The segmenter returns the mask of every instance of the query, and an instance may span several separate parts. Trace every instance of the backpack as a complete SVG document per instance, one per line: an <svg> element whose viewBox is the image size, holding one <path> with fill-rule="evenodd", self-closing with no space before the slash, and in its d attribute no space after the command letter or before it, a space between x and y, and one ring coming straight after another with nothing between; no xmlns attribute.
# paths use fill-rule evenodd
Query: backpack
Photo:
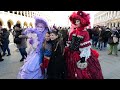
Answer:
<svg viewBox="0 0 120 90"><path fill-rule="evenodd" d="M21 44L22 38L17 37L22 34L20 33L23 31L17 31L14 39L14 43L17 44Z"/></svg>

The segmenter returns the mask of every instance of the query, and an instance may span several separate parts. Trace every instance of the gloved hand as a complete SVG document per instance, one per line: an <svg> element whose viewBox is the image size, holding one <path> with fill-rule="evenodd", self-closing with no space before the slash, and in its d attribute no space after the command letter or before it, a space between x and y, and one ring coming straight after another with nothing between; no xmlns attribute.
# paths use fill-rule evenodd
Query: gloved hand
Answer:
<svg viewBox="0 0 120 90"><path fill-rule="evenodd" d="M34 42L32 38L30 38L29 42L32 46Z"/></svg>
<svg viewBox="0 0 120 90"><path fill-rule="evenodd" d="M81 63L84 63L85 61L85 57L82 57L80 60Z"/></svg>

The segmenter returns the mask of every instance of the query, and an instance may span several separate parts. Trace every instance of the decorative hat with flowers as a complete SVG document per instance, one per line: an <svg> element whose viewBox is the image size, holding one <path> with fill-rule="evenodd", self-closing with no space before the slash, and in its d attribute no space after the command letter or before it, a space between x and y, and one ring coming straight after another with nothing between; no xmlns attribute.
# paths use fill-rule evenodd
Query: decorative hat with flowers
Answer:
<svg viewBox="0 0 120 90"><path fill-rule="evenodd" d="M73 12L73 13L69 18L71 22L71 23L75 25L76 20L80 20L81 24L80 22L81 26L81 27L85 27L89 25L90 23L90 18L89 14L86 14L86 13L82 11L77 11L79 12Z"/></svg>

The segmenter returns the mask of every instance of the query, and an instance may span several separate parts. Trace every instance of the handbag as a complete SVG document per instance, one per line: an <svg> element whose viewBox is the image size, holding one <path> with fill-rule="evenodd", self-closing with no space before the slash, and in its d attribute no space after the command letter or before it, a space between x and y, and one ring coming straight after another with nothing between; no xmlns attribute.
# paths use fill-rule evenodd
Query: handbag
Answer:
<svg viewBox="0 0 120 90"><path fill-rule="evenodd" d="M113 37L113 42L116 43L118 42L118 38L117 37Z"/></svg>

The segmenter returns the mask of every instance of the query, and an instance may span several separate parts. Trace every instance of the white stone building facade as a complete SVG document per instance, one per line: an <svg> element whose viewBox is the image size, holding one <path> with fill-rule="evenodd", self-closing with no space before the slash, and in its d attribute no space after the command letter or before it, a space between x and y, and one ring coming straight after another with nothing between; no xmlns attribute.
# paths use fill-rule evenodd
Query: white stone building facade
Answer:
<svg viewBox="0 0 120 90"><path fill-rule="evenodd" d="M42 17L46 19L48 19L46 20L50 22L50 19L48 18L51 18L45 15L44 14L43 12L39 11L0 11L0 23L2 23L2 26L6 28L8 28L8 21L10 24L12 29L13 27L16 23L20 23L22 27L34 27L34 25L35 21L34 16Z"/></svg>
<svg viewBox="0 0 120 90"><path fill-rule="evenodd" d="M94 26L98 25L102 26L106 26L110 28L113 27L120 27L120 11L99 11L98 13L94 15Z"/></svg>

